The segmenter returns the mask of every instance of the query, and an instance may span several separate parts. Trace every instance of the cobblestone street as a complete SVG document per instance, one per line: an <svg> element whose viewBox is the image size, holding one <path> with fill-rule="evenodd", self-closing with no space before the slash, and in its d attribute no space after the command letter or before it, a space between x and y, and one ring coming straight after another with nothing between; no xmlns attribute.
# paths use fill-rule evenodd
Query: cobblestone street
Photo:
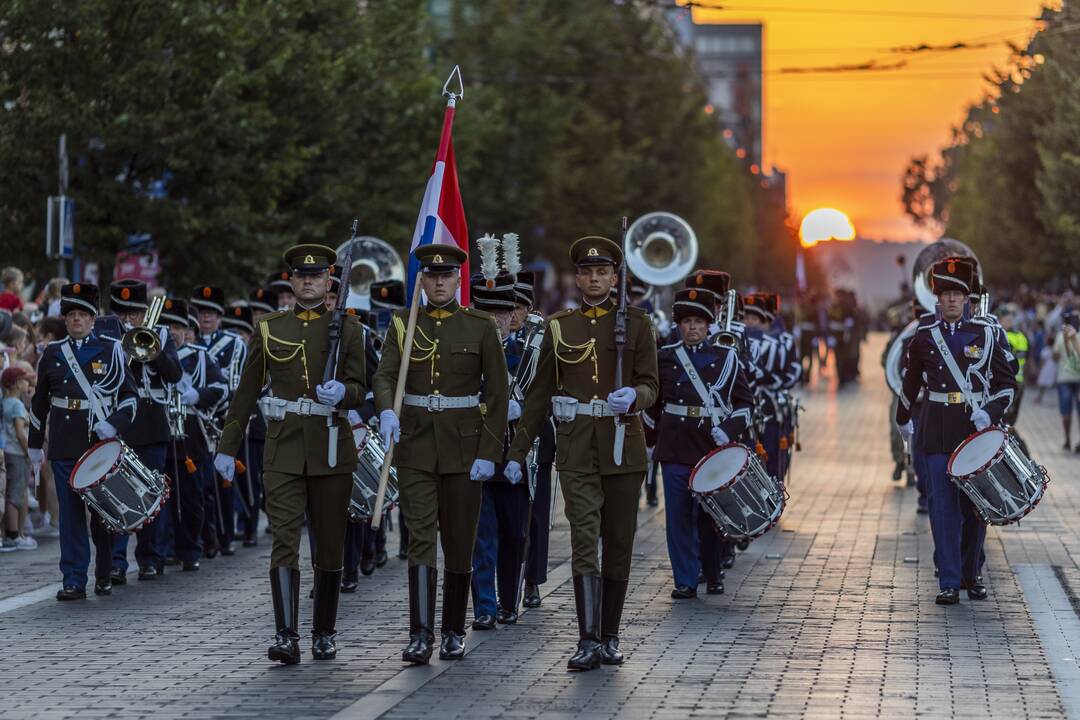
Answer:
<svg viewBox="0 0 1080 720"><path fill-rule="evenodd" d="M1034 391L1026 393L1019 428L1037 461L1047 466L1053 479L1043 504L1021 524L988 531L986 581L991 598L947 608L933 604L937 590L928 520L916 513L916 490L890 480L888 394L878 362L885 337L875 334L863 349L861 384L837 392L828 373L803 391L802 452L795 456L788 506L779 526L750 546L727 574L725 595L673 601L662 508L641 507L632 581L624 614L624 666L571 675L564 666L576 641L567 526L561 515L551 539L551 568L542 607L526 611L517 625L483 633L469 631L466 660L409 669L399 659L407 638L406 563L396 558L396 533L391 533L391 561L341 600L337 661L317 663L309 660L310 574L305 570L301 609L303 664L293 667L271 665L264 654L273 629L267 572L270 542L204 563L199 573L171 572L155 582L131 583L105 598L56 603L58 541L43 540L40 550L0 555L0 627L5 659L0 696L0 718L268 718L472 718L975 717L1080 719L1080 499L1076 477L1080 459L1061 449L1060 423L1052 396L1037 406Z"/></svg>

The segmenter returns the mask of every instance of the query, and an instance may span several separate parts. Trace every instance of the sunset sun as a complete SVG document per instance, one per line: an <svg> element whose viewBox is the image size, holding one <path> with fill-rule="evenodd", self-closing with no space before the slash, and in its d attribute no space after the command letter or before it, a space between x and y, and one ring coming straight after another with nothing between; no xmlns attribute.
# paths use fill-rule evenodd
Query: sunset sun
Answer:
<svg viewBox="0 0 1080 720"><path fill-rule="evenodd" d="M801 242L804 247L812 247L821 241L834 240L848 241L855 238L855 230L853 224L846 214L834 208L820 208L812 211L805 216L801 223L799 233Z"/></svg>

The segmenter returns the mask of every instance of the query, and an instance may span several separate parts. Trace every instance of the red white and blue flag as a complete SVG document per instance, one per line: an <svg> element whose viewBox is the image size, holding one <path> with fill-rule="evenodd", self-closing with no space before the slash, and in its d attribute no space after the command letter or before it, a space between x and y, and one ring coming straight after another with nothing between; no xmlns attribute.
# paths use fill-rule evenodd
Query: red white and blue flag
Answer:
<svg viewBox="0 0 1080 720"><path fill-rule="evenodd" d="M411 244L408 272L407 295L411 302L420 264L411 253L421 246L434 243L456 245L468 254L469 242L465 216L458 181L451 134L455 109L453 100L447 105L439 144L433 168L427 184ZM467 260L461 267L461 284L459 292L459 302L463 305L469 304L469 265Z"/></svg>

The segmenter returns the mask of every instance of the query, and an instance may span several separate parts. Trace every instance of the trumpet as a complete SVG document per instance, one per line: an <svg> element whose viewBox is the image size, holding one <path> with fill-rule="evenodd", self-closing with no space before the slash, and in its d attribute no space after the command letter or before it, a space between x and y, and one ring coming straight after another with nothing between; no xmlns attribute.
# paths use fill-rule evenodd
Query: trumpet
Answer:
<svg viewBox="0 0 1080 720"><path fill-rule="evenodd" d="M165 296L157 296L153 297L140 325L128 330L124 335L121 342L122 347L131 360L142 363L148 362L154 359L160 354L162 347L160 336L155 328L165 303Z"/></svg>
<svg viewBox="0 0 1080 720"><path fill-rule="evenodd" d="M167 385L167 413L171 438L178 439L186 439L185 420L185 407L182 400L182 390L183 378L181 383Z"/></svg>

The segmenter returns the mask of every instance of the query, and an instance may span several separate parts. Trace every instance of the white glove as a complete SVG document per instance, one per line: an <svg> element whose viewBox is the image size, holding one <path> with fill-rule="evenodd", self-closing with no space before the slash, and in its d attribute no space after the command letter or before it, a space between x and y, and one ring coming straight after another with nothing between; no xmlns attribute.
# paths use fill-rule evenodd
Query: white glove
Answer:
<svg viewBox="0 0 1080 720"><path fill-rule="evenodd" d="M391 444L391 440L396 443L400 440L400 424L397 416L392 409L388 409L381 412L379 416L379 430L383 440L384 448L389 448Z"/></svg>
<svg viewBox="0 0 1080 720"><path fill-rule="evenodd" d="M227 481L233 481L235 470L235 459L231 456L221 453L217 453L214 458L214 466L219 475Z"/></svg>
<svg viewBox="0 0 1080 720"><path fill-rule="evenodd" d="M521 464L516 461L511 461L506 464L503 473L504 476L512 485L521 482L523 475Z"/></svg>
<svg viewBox="0 0 1080 720"><path fill-rule="evenodd" d="M914 428L912 420L909 419L906 423L898 427L899 433L906 442L909 442L913 436L914 432Z"/></svg>
<svg viewBox="0 0 1080 720"><path fill-rule="evenodd" d="M115 438L118 433L115 427L105 420L101 420L93 426L93 430L101 440L105 440Z"/></svg>
<svg viewBox="0 0 1080 720"><path fill-rule="evenodd" d="M623 414L629 411L636 399L636 390L630 387L623 387L611 393L607 396L607 401L612 411L617 414Z"/></svg>
<svg viewBox="0 0 1080 720"><path fill-rule="evenodd" d="M520 403L513 399L509 399L507 422L511 422L520 418L522 414L522 409Z"/></svg>
<svg viewBox="0 0 1080 720"><path fill-rule="evenodd" d="M45 459L43 450L39 448L28 448L28 459L35 470L38 470L43 464Z"/></svg>
<svg viewBox="0 0 1080 720"><path fill-rule="evenodd" d="M730 439L723 429L718 426L711 429L711 435L714 442L717 446L728 444Z"/></svg>
<svg viewBox="0 0 1080 720"><path fill-rule="evenodd" d="M980 408L974 411L970 417L971 422L973 423L977 431L981 431L987 428L991 425L991 421L990 417L986 411Z"/></svg>
<svg viewBox="0 0 1080 720"><path fill-rule="evenodd" d="M470 480L482 482L490 479L494 474L495 467L493 461L476 458L473 463L470 472Z"/></svg>
<svg viewBox="0 0 1080 720"><path fill-rule="evenodd" d="M332 379L327 382L316 387L316 394L317 398L321 403L332 406L336 406L343 400L345 393L345 386L340 382L334 379Z"/></svg>
<svg viewBox="0 0 1080 720"><path fill-rule="evenodd" d="M198 402L199 396L198 391L193 388L189 388L182 391L181 400L184 405L193 406Z"/></svg>

